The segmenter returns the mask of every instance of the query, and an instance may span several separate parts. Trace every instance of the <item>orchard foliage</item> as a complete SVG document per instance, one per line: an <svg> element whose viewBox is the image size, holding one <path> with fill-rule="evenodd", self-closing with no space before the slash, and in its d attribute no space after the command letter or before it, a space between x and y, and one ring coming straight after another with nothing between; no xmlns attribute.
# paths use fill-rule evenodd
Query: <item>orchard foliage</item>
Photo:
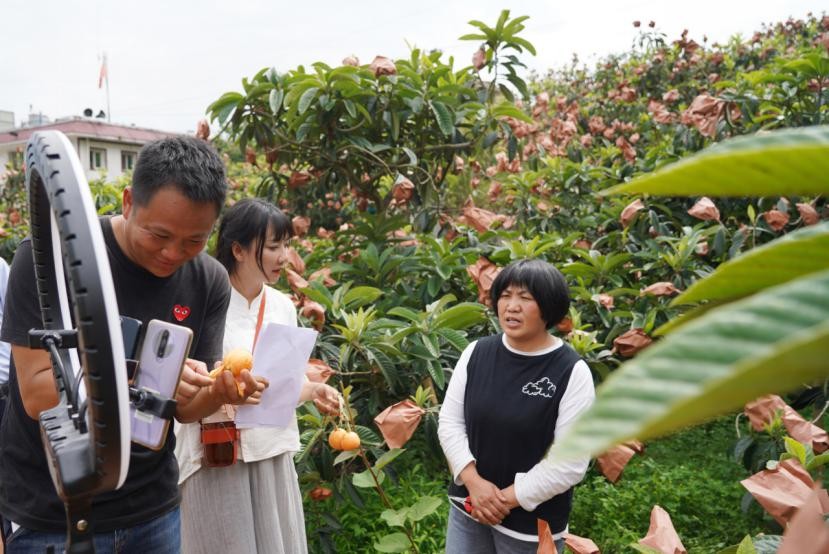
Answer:
<svg viewBox="0 0 829 554"><path fill-rule="evenodd" d="M749 181L737 170L721 170L713 181L703 168L672 196L605 196L603 191L654 171L731 137L825 122L828 100L825 77L827 20L812 18L769 27L749 38L713 46L684 34L671 43L652 26L638 34L630 53L607 58L591 69L575 63L565 69L517 83L514 69L531 49L513 40L521 25L510 26L508 16L492 27L474 21L475 32L462 38L481 42L471 67L451 73L465 87L438 101L453 111L455 130L443 133L438 109L420 115L387 99L396 90L390 78L364 66L344 71L362 72L364 108L373 116L356 133L375 129L362 147L376 154L370 161L349 137L320 131L316 112L302 121L309 133L297 137L298 126L287 120L266 123L274 133L291 131L295 150L281 159L268 158L269 143L255 144L264 185L251 182L247 190L272 194L272 183L284 207L311 217L310 233L298 246L309 268L329 267L336 285L312 284L306 291L320 303L343 287L371 286L382 292L362 311L347 313L329 308L320 354L352 389L353 406L362 422L421 385L430 386L438 398L424 400L434 411L455 357L467 341L494 330L494 324L469 311L469 324L447 332L430 328L428 310L486 298L468 266L500 266L522 257L541 257L559 266L570 280L575 306L560 332L588 360L599 381L653 340L656 330L688 309L672 300L722 264L826 217L825 190L812 179L799 179L797 188L778 188L792 182L785 173L765 173L766 188L758 189L762 171ZM304 458L355 500L347 474L326 470L324 446L305 445L317 454ZM319 76L280 86L308 87L309 111L318 101L332 68L322 68ZM348 153L334 177L317 152L323 142ZM414 71L425 72L422 53L414 50L412 59L395 61L398 84ZM717 186L730 175L745 185L722 196L698 187L707 183ZM236 138L256 127L234 123L238 107L223 120ZM424 438L434 447L434 413L426 413ZM291 188L291 177L304 170L311 178ZM426 103L436 95L428 85L421 94ZM427 151L422 135L440 149ZM523 115L499 107L511 102ZM442 58L433 51L428 57L436 66ZM759 160L769 152L748 149ZM414 189L403 189L404 178L412 181ZM378 104L398 112L376 112ZM405 122L396 133L394 121ZM463 147L443 150L448 143Z"/></svg>
<svg viewBox="0 0 829 554"><path fill-rule="evenodd" d="M333 68L320 62L285 72L265 68L243 83L243 91L226 93L207 109L254 162L256 151L263 153L267 170L257 192L276 200L291 196L293 212L311 215L318 221L333 224L332 211L318 202L331 192L338 207L352 201L359 211L383 212L390 207L411 203L422 208L419 212L421 229L436 220L435 207L446 202L445 177L458 169L455 158L495 144L502 126L497 119L506 116L529 119L510 102L497 101L492 89L479 78L479 68L507 71L506 79L527 93L527 86L514 70L521 65L514 55L503 54L505 49L533 49L531 44L518 36L523 18L509 20L505 10L495 29L486 28L486 61L458 69L438 51L425 52L415 48L408 59L393 60L378 55L370 65L360 65L354 57L346 58L341 66Z"/></svg>
<svg viewBox="0 0 829 554"><path fill-rule="evenodd" d="M319 354L337 372L335 380L351 388L351 403L370 450L383 444L369 426L372 415L422 386L435 394L423 394L425 443L436 451L434 414L454 360L468 341L495 330L495 323L474 300L486 300L484 275L516 259L539 256L557 265L569 279L575 304L559 331L590 364L599 382L653 341L658 329L689 309L671 297L699 300L713 298L700 280L724 264L735 264L753 250L771 265L753 274L775 275L792 257L778 253L775 239L800 233L805 239L792 248L812 252L821 230L809 227L826 217L825 186L801 173L747 169L781 161L766 149L727 143L682 163L693 169L685 178L670 172L664 180L684 179L681 186L660 188L668 196L643 195L649 176L658 181L662 168L730 138L785 128L817 125L826 122L829 19L790 20L724 44L711 44L686 32L671 42L653 24L639 30L629 53L606 58L590 69L578 63L525 81L517 70L536 49L521 38L524 18L510 19L506 11L494 26L473 20L473 32L460 38L478 43L469 67L458 68L439 53L413 49L409 59L391 61L380 57L361 67L353 58L334 68L321 64L289 71L264 70L243 84L243 92L225 94L208 109L255 166L237 184L241 193L269 196L302 219L308 232L297 245L308 271L329 267L329 282L316 281L295 291L327 308ZM321 480L336 483L341 497L359 501L346 465L332 469L325 445L306 440L302 459ZM779 157L821 178L825 144L817 137L802 150L780 152ZM677 425L726 409L725 399L745 381L729 379L702 412L693 407L665 423ZM602 419L603 434L587 448L595 452L622 436ZM706 344L733 316L712 314L712 327L701 329ZM348 306L345 295L362 287L372 287L365 304ZM672 369L687 355L667 342L653 353L673 352ZM441 325L440 314L453 309L462 315L463 324ZM735 359L719 360L724 373L745 353L726 347ZM620 188L610 197L602 192L633 180L639 188ZM705 165L722 150L727 167ZM642 405L630 425L646 420L649 408ZM764 363L772 383L775 363ZM700 305L690 316L705 312L712 305ZM624 420L617 411L610 411L611 421ZM652 435L669 430L656 426Z"/></svg>

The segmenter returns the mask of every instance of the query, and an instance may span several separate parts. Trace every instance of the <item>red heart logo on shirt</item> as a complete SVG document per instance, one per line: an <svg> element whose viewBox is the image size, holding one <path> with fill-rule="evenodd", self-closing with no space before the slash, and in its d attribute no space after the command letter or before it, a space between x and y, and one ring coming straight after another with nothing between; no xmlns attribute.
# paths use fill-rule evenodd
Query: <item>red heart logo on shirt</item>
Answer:
<svg viewBox="0 0 829 554"><path fill-rule="evenodd" d="M189 316L191 311L189 307L176 304L173 309L173 314L176 320L180 322L184 320Z"/></svg>

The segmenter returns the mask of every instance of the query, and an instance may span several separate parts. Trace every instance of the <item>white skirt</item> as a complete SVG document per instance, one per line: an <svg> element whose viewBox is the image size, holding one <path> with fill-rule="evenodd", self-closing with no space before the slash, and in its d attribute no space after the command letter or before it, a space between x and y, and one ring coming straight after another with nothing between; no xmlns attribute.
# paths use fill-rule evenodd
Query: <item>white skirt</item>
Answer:
<svg viewBox="0 0 829 554"><path fill-rule="evenodd" d="M307 547L302 500L292 454L288 452L265 460L249 463L238 461L231 466L215 468L202 467L182 483L181 526L182 554L307 554Z"/></svg>

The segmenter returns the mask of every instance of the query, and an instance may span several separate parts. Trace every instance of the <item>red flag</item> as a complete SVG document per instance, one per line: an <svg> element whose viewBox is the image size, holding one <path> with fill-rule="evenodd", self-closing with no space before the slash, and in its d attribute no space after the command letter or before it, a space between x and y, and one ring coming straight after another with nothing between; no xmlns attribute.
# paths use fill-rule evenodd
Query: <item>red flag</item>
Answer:
<svg viewBox="0 0 829 554"><path fill-rule="evenodd" d="M108 74L107 61L106 54L104 54L102 59L102 63L99 74L98 87L99 89L102 88L104 80L106 79L108 84Z"/></svg>

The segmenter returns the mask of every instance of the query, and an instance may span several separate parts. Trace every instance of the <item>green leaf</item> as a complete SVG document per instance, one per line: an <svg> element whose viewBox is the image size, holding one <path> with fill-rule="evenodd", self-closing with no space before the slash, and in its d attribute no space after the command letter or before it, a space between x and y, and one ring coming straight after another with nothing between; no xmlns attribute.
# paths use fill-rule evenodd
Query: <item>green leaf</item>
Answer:
<svg viewBox="0 0 829 554"><path fill-rule="evenodd" d="M442 133L447 136L451 136L454 131L454 117L448 107L440 101L431 101L430 105L436 118L439 127Z"/></svg>
<svg viewBox="0 0 829 554"><path fill-rule="evenodd" d="M478 28L482 31L485 36L487 41L493 40L495 38L496 34L495 30L491 28L482 22L477 20L469 20L468 24Z"/></svg>
<svg viewBox="0 0 829 554"><path fill-rule="evenodd" d="M387 509L382 512L380 516L390 527L404 527L407 515L408 515L408 508L403 508L399 510Z"/></svg>
<svg viewBox="0 0 829 554"><path fill-rule="evenodd" d="M829 463L829 452L825 452L814 457L806 469L811 471Z"/></svg>
<svg viewBox="0 0 829 554"><path fill-rule="evenodd" d="M353 101L347 99L343 101L343 103L347 111L351 117L356 118L357 116L357 110Z"/></svg>
<svg viewBox="0 0 829 554"><path fill-rule="evenodd" d="M752 540L750 536L746 535L745 537L738 546L736 554L758 554L755 548Z"/></svg>
<svg viewBox="0 0 829 554"><path fill-rule="evenodd" d="M416 341L416 340L412 342L411 348L408 350L408 354L415 357L429 362L434 359L434 358L430 351L426 349L423 345L421 341Z"/></svg>
<svg viewBox="0 0 829 554"><path fill-rule="evenodd" d="M526 15L517 17L510 21L504 28L504 33L510 35L523 30L524 26L521 24L530 17Z"/></svg>
<svg viewBox="0 0 829 554"><path fill-rule="evenodd" d="M218 120L221 125L224 125L237 108L239 104L226 104L221 108L214 112L214 118Z"/></svg>
<svg viewBox="0 0 829 554"><path fill-rule="evenodd" d="M443 390L446 383L445 374L439 360L431 360L427 362L427 367L429 374L433 380L435 385L438 389Z"/></svg>
<svg viewBox="0 0 829 554"><path fill-rule="evenodd" d="M483 305L475 303L465 302L451 307L436 316L434 320L433 327L438 328L444 327L454 329L464 329L482 322L486 319L486 309Z"/></svg>
<svg viewBox="0 0 829 554"><path fill-rule="evenodd" d="M440 349L439 342L436 336L429 334L424 333L420 335L423 344L432 356L432 357L436 359L440 357Z"/></svg>
<svg viewBox="0 0 829 554"><path fill-rule="evenodd" d="M513 37L508 41L521 46L534 56L538 54L533 44L526 40L520 37Z"/></svg>
<svg viewBox="0 0 829 554"><path fill-rule="evenodd" d="M295 455L295 462L298 464L302 463L310 454L313 447L317 441L321 439L324 434L324 430L320 428L315 431L307 431L302 434L302 450Z"/></svg>
<svg viewBox="0 0 829 554"><path fill-rule="evenodd" d="M401 317L415 323L419 323L424 318L421 314L409 308L406 308L401 306L397 306L389 310L387 313L389 315Z"/></svg>
<svg viewBox="0 0 829 554"><path fill-rule="evenodd" d="M337 465L344 462L352 459L359 455L359 449L355 450L345 451L340 452L333 461L333 465Z"/></svg>
<svg viewBox="0 0 829 554"><path fill-rule="evenodd" d="M533 122L531 117L511 103L502 103L492 108L492 115L496 117L510 117L524 121L529 123Z"/></svg>
<svg viewBox="0 0 829 554"><path fill-rule="evenodd" d="M443 499L432 496L425 496L419 498L416 503L409 507L409 519L414 522L419 521L432 514L440 508L443 503Z"/></svg>
<svg viewBox="0 0 829 554"><path fill-rule="evenodd" d="M309 108L311 103L314 99L319 91L319 87L310 87L302 93L298 103L298 113L302 114Z"/></svg>
<svg viewBox="0 0 829 554"><path fill-rule="evenodd" d="M504 25L509 17L510 10L504 9L501 13L497 22L495 29L496 33L500 33L504 30Z"/></svg>
<svg viewBox="0 0 829 554"><path fill-rule="evenodd" d="M806 450L803 444L796 440L788 436L784 438L786 452L796 458L805 468Z"/></svg>
<svg viewBox="0 0 829 554"><path fill-rule="evenodd" d="M371 429L367 427L359 425L356 425L354 429L356 433L360 436L361 442L365 445L379 445L383 442L378 435Z"/></svg>
<svg viewBox="0 0 829 554"><path fill-rule="evenodd" d="M498 141L500 137L498 132L493 131L484 136L482 144L483 148L489 148Z"/></svg>
<svg viewBox="0 0 829 554"><path fill-rule="evenodd" d="M359 286L351 289L344 295L343 304L347 309L353 309L367 304L372 302L381 296L384 293L380 289L368 286Z"/></svg>
<svg viewBox="0 0 829 554"><path fill-rule="evenodd" d="M333 306L331 295L320 281L312 281L309 287L301 289L302 293L312 300L317 302L324 306L326 309L331 310Z"/></svg>
<svg viewBox="0 0 829 554"><path fill-rule="evenodd" d="M313 126L311 123L306 122L299 126L296 132L296 140L300 142L304 140L309 132L312 130Z"/></svg>
<svg viewBox="0 0 829 554"><path fill-rule="evenodd" d="M402 448L394 448L387 451L382 455L378 458L373 467L377 471L381 470L387 465L393 461L406 450Z"/></svg>
<svg viewBox="0 0 829 554"><path fill-rule="evenodd" d="M404 533L392 533L381 538L379 542L374 543L374 547L378 552L391 553L405 552L409 549L411 545L407 537Z"/></svg>
<svg viewBox="0 0 829 554"><path fill-rule="evenodd" d="M365 503L359 491L353 486L352 482L346 479L342 481L343 485L343 488L351 501L354 505L361 509L365 507Z"/></svg>
<svg viewBox="0 0 829 554"><path fill-rule="evenodd" d="M366 355L369 360L377 364L381 371L389 387L394 387L398 380L398 374L394 363L390 357L380 350L376 349L370 349L366 351Z"/></svg>
<svg viewBox="0 0 829 554"><path fill-rule="evenodd" d="M364 488L375 488L375 482L369 470L366 470L352 475L352 482L355 487ZM380 471L376 472L377 480L382 484L385 478L385 472Z"/></svg>
<svg viewBox="0 0 829 554"><path fill-rule="evenodd" d="M224 94L207 108L207 112L211 113L212 119L218 119L222 125L230 113L244 100L245 96L237 92L229 92Z"/></svg>
<svg viewBox="0 0 829 554"><path fill-rule="evenodd" d="M342 530L342 525L336 517L332 514L325 512L321 514L322 519L334 530Z"/></svg>
<svg viewBox="0 0 829 554"><path fill-rule="evenodd" d="M406 147L402 147L401 149L405 152L409 159L409 165L416 166L418 163L418 158L416 154L410 149Z"/></svg>
<svg viewBox="0 0 829 554"><path fill-rule="evenodd" d="M503 83L498 83L498 87L501 93L508 102L513 102L515 98L513 92Z"/></svg>
<svg viewBox="0 0 829 554"><path fill-rule="evenodd" d="M529 90L527 86L525 81L516 75L508 75L507 79L519 92L523 98L529 98Z"/></svg>
<svg viewBox="0 0 829 554"><path fill-rule="evenodd" d="M743 255L722 264L707 278L697 281L683 293L673 300L672 305L696 302L702 300L730 300L751 294L759 290L785 282L829 267L829 221L816 225L800 229L759 247L752 249Z"/></svg>
<svg viewBox="0 0 829 554"><path fill-rule="evenodd" d="M486 35L474 33L463 35L457 40L474 40L478 41L479 40L485 41L489 38Z"/></svg>
<svg viewBox="0 0 829 554"><path fill-rule="evenodd" d="M269 103L271 110L274 114L277 114L281 108L284 97L284 90L280 88L275 88L270 91L269 99Z"/></svg>
<svg viewBox="0 0 829 554"><path fill-rule="evenodd" d="M827 195L829 191L829 126L812 126L732 138L671 165L635 179L628 183L604 190L601 194L619 194L642 193L675 196L760 196Z"/></svg>
<svg viewBox="0 0 829 554"><path fill-rule="evenodd" d="M595 405L573 424L571 432L551 450L555 455L578 457L601 453L619 442L633 438L641 440L662 435L740 406L764 394L783 393L829 374L826 361L829 357L829 271L824 271L764 291L753 296L714 310L681 328L660 342L646 349L611 375L599 389Z"/></svg>
<svg viewBox="0 0 829 554"><path fill-rule="evenodd" d="M507 148L508 158L510 162L516 158L518 145L517 140L514 134L510 133Z"/></svg>
<svg viewBox="0 0 829 554"><path fill-rule="evenodd" d="M446 327L436 329L437 334L441 336L455 348L459 352L464 350L468 346L469 342L463 334L457 330Z"/></svg>

